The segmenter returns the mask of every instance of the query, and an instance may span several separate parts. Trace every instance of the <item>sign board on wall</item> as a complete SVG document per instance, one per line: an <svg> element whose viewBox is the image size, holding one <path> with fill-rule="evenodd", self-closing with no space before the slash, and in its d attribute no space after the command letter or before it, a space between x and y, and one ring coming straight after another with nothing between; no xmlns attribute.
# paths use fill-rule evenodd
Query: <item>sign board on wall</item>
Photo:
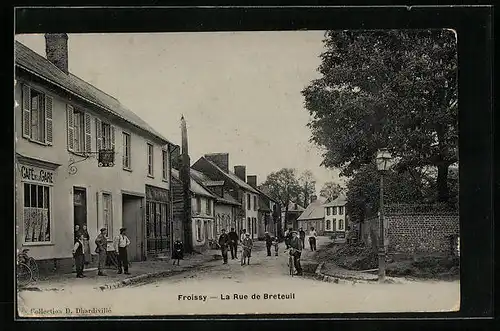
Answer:
<svg viewBox="0 0 500 331"><path fill-rule="evenodd" d="M20 176L23 181L37 182L37 183L53 185L54 183L54 172L49 170L44 169L32 166L20 165L19 169L20 173Z"/></svg>

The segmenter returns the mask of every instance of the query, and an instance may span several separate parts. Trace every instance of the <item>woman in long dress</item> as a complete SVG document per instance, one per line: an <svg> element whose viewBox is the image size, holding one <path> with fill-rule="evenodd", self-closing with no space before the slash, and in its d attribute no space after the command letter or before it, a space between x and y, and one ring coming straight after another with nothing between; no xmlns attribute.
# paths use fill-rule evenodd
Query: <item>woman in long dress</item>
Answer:
<svg viewBox="0 0 500 331"><path fill-rule="evenodd" d="M89 245L90 240L90 236L87 229L87 225L85 223L83 226L82 233L83 237L84 253L84 263L85 265L89 265L91 261L90 244Z"/></svg>

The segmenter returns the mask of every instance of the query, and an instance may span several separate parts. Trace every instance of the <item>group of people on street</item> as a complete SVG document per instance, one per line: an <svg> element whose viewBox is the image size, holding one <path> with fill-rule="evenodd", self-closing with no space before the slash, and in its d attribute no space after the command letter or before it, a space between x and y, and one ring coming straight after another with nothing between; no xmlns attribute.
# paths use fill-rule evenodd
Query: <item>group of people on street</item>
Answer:
<svg viewBox="0 0 500 331"><path fill-rule="evenodd" d="M83 225L81 230L79 225L75 225L73 255L75 261L76 273L76 278L84 278L85 276L83 272L85 266L91 263L90 245L90 237L86 225ZM118 274L124 274L129 275L129 266L127 249L130 244L130 241L126 234L126 228L120 228L120 234L115 237L113 241L113 244L115 251L118 255ZM101 228L100 233L95 240L96 247L95 252L98 256L98 276L105 276L104 269L106 264L108 243L107 230L106 228Z"/></svg>
<svg viewBox="0 0 500 331"><path fill-rule="evenodd" d="M240 236L236 233L234 228L231 228L231 231L227 234L225 229L221 229L221 234L219 237L218 244L220 248L223 259L223 264L228 264L228 249L231 253L231 259L238 259L238 242L240 242L242 247L241 256L241 265L250 264L251 251L253 247L253 241L250 237L250 234L246 232L246 229L242 230L242 232Z"/></svg>

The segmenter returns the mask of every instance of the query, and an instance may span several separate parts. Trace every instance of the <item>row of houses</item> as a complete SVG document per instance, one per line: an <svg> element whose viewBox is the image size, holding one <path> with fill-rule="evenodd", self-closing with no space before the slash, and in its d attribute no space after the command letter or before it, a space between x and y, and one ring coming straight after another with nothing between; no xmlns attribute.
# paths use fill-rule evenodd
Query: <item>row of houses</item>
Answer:
<svg viewBox="0 0 500 331"><path fill-rule="evenodd" d="M326 201L323 197L311 196L311 202L303 212L297 217L296 222L298 228L302 227L304 230L313 227L315 228L319 235L324 235L335 236L338 242L344 242L346 238L346 234L351 225L348 223L349 219L346 214L346 207L347 201L345 196L341 195L332 201Z"/></svg>
<svg viewBox="0 0 500 331"><path fill-rule="evenodd" d="M173 240L184 238L186 218L181 213L186 210L182 171L174 161L182 148L164 137L115 98L69 72L68 67L68 34L45 34L46 58L16 40L15 44L15 80L14 85L15 111L15 207L17 248L29 248L32 256L38 260L41 271L63 271L72 269L72 250L75 226L86 226L90 235L91 253L95 250L94 239L103 227L108 229L109 251L113 251L112 238L119 233L120 227L126 227L130 239L129 256L132 261L139 261L170 252ZM222 228L240 230L245 229L256 239L263 236L265 231L276 233L280 216L279 204L257 188L257 176L246 175L246 167L239 165L230 171L228 153L205 154L190 167L190 204L193 246L198 250L206 249Z"/></svg>

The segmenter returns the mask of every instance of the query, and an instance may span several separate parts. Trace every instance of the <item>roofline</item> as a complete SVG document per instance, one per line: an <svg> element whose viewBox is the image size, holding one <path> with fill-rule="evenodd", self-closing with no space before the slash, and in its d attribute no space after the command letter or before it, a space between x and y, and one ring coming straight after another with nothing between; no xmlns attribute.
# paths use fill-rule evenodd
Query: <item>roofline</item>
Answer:
<svg viewBox="0 0 500 331"><path fill-rule="evenodd" d="M239 184L234 180L225 172L217 165L203 156L201 156L200 159L202 158L207 161L207 162L213 166L219 171L223 173L225 177L229 178L228 179L236 184L241 188L246 191L251 191ZM253 191L252 193L259 193L259 192L247 183L245 182Z"/></svg>
<svg viewBox="0 0 500 331"><path fill-rule="evenodd" d="M197 182L197 181L190 176L190 180L194 181L196 183L201 186L204 190L208 192L208 194L202 193L197 193L192 190L191 185L190 186L190 191L193 195L198 196L210 197L211 198L217 200L218 198L217 196L213 194L208 190ZM181 179L180 178L180 172L178 169L177 171L179 174L179 178L176 178L172 173L172 179L177 181L178 182L182 183ZM173 168L172 170L174 170Z"/></svg>
<svg viewBox="0 0 500 331"><path fill-rule="evenodd" d="M304 218L300 219L302 218L297 218L297 221L313 220L319 220L324 219L324 217L321 217L317 218Z"/></svg>
<svg viewBox="0 0 500 331"><path fill-rule="evenodd" d="M97 104L94 102L66 88L60 84L34 71L27 68L21 64L16 62L15 65L20 68L31 74L40 78L45 81L50 83L67 92L105 111L135 127L140 130L149 134L160 140L168 145L178 146L165 138L159 136L154 133L143 128L135 124L124 118L115 112L107 108ZM115 97L109 96L115 99L115 100L119 102Z"/></svg>

